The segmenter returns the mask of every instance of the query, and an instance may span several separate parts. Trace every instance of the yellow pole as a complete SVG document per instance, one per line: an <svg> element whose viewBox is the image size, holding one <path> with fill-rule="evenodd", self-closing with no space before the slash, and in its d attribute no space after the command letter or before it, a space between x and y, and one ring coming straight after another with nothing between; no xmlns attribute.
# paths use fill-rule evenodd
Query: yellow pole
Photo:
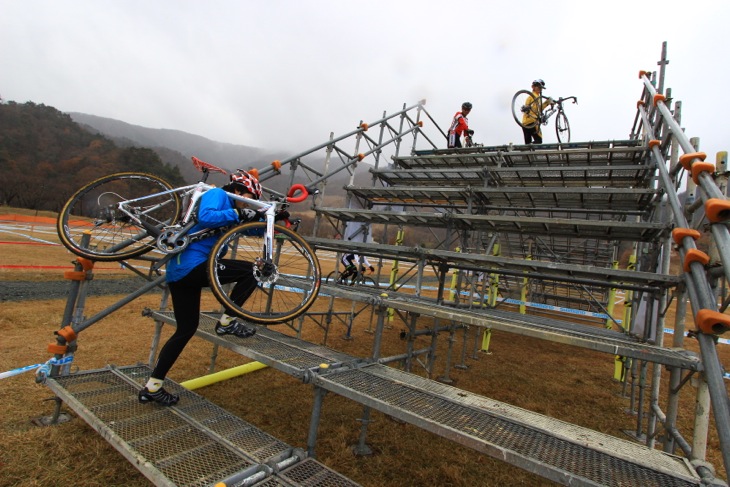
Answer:
<svg viewBox="0 0 730 487"><path fill-rule="evenodd" d="M395 290L395 282L396 284L399 268L399 262L396 258L392 264L391 268L389 284L389 288ZM398 246L402 245L404 238L404 231L401 227L396 234L396 238L395 245ZM394 308L387 308L387 319L389 323L392 323L394 316Z"/></svg>
<svg viewBox="0 0 730 487"><path fill-rule="evenodd" d="M452 277L450 291L450 300L455 302L456 300L456 293L458 290L456 289L457 285L457 282L459 271L458 269L455 269L452 274ZM455 251L456 252L461 252L461 248L456 246Z"/></svg>
<svg viewBox="0 0 730 487"><path fill-rule="evenodd" d="M526 314L526 308L527 296L529 281L528 277L524 277L521 288L521 302L519 308L520 314ZM532 256L528 254L526 260L532 260ZM523 272L527 275L527 270Z"/></svg>
<svg viewBox="0 0 730 487"><path fill-rule="evenodd" d="M626 290L625 295L623 320L621 325L626 331L630 326L632 306L633 291L629 290ZM615 356L614 373L614 379L620 382L625 381L625 368L624 366L625 358L617 355ZM627 270L635 270L637 258L636 255L636 249L629 258Z"/></svg>
<svg viewBox="0 0 730 487"><path fill-rule="evenodd" d="M499 290L499 274L495 273L491 273L489 277L489 296L488 305L493 308L496 304L497 299ZM500 244L495 244L493 248L493 256L497 257L501 256L501 251Z"/></svg>
<svg viewBox="0 0 730 487"><path fill-rule="evenodd" d="M488 353L491 337L491 328L488 328L484 330L482 340L481 349L479 349L483 352Z"/></svg>
<svg viewBox="0 0 730 487"><path fill-rule="evenodd" d="M245 374L267 367L265 364L258 362L252 362L194 379L192 379L179 384L189 390L193 390Z"/></svg>
<svg viewBox="0 0 730 487"><path fill-rule="evenodd" d="M613 321L612 318L615 305L616 293L617 291L615 287L611 287L609 291L608 301L607 306L607 311L609 316L610 317L606 319L605 328L610 329L612 328ZM612 261L612 269L618 269L619 261Z"/></svg>

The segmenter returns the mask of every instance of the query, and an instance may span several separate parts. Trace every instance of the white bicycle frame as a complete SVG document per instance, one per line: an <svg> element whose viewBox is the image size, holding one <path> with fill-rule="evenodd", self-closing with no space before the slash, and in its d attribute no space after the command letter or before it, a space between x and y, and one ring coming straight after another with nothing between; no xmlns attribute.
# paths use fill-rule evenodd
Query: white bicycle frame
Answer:
<svg viewBox="0 0 730 487"><path fill-rule="evenodd" d="M189 230L194 226L196 222L193 217L197 208L199 200L205 192L216 187L202 182L196 184L177 188L117 203L119 210L154 236L158 237L165 229L160 230L139 219L133 212L128 210L127 205L173 193L182 193L185 198L190 197L190 201L183 217L179 222L166 228L175 227L180 229L169 238L173 241L188 234ZM273 258L273 237L276 211L280 203L275 201L261 201L244 197L236 194L227 192L228 196L235 200L244 202L248 205L258 209L265 209L266 229L264 240L265 260L271 262ZM159 204L145 210L143 214L159 209L165 204ZM158 250L165 251L158 246ZM200 232L210 230L206 229Z"/></svg>

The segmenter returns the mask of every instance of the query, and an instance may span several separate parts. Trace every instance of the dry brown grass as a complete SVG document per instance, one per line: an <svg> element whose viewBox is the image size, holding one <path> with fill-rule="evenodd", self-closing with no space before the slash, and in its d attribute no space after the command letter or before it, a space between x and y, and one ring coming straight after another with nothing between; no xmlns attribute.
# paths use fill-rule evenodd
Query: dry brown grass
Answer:
<svg viewBox="0 0 730 487"><path fill-rule="evenodd" d="M546 341L493 332L490 353L467 359L468 370L451 369L449 373L456 387L625 439L624 430L635 430L636 418L627 413L628 399L620 396L621 386L613 380L613 356ZM318 436L317 454L320 461L365 486L443 485L458 486L539 486L551 483L511 466L373 411L367 439L375 454L368 457L353 456L350 447L357 442L363 406L333 394L326 395ZM33 426L31 419L52 414L54 404L51 392L27 374L2 380L4 409L0 426L0 486L123 485L142 486L150 483L128 462L77 416L67 423L49 427ZM195 391L291 445L301 447L306 445L313 396L312 387L275 370L266 369ZM81 333L75 365L84 371L111 364L124 365L147 362L154 322L140 315L143 308L159 306L159 296L149 294ZM0 371L47 360L46 345L54 340L53 331L59 327L65 303L61 300L3 303L0 313L1 340ZM326 345L356 356L369 356L372 350L371 315L366 311L356 320L352 340L343 340L344 327L334 324ZM169 376L179 382L209 373L211 344L196 338L190 343ZM695 389L685 385L679 429L691 439ZM406 326L397 321L385 330L382 355L402 353L405 346L398 334ZM718 476L725 477L716 434L711 430L707 457L719 468ZM226 350L219 350L217 371L249 361ZM90 298L84 315L89 316L115 302L119 297ZM434 378L444 374L447 337L441 336ZM324 331L307 321L303 338L318 343L323 341ZM69 262L69 254L51 255L44 253L42 261ZM719 346L724 367L730 366L730 345ZM211 310L218 307L212 296L206 296L204 306ZM416 348L426 347L431 338L419 337ZM461 338L458 334L455 362L460 360ZM420 327L432 326L430 319L420 318ZM39 272L40 279L59 271ZM171 327L164 327L164 338L170 335ZM0 265L10 256L1 253ZM282 325L276 330L293 333ZM350 310L350 302L341 302L344 308ZM694 341L688 341L688 347L696 349ZM473 348L469 341L468 356Z"/></svg>

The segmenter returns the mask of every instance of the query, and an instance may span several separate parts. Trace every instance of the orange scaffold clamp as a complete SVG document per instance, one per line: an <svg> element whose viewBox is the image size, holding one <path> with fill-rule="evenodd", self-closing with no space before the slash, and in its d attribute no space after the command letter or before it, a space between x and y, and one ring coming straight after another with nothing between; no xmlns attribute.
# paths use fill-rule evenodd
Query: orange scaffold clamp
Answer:
<svg viewBox="0 0 730 487"><path fill-rule="evenodd" d="M695 320L697 326L704 334L717 335L722 334L730 330L730 316L724 314L710 309L700 309L697 314Z"/></svg>
<svg viewBox="0 0 730 487"><path fill-rule="evenodd" d="M715 165L709 162L697 161L692 164L691 169L692 178L695 184L699 184L699 174L705 171L713 175L715 171Z"/></svg>
<svg viewBox="0 0 730 487"><path fill-rule="evenodd" d="M710 198L705 203L705 213L708 220L712 223L720 223L730 219L730 201L718 198Z"/></svg>
<svg viewBox="0 0 730 487"><path fill-rule="evenodd" d="M691 249L686 252L683 265L683 269L686 273L690 272L690 265L695 262L698 262L705 266L709 263L710 259L706 253L701 251L697 249Z"/></svg>
<svg viewBox="0 0 730 487"><path fill-rule="evenodd" d="M672 237L674 241L677 245L682 245L684 237L690 237L695 241L699 239L701 235L699 231L694 229L688 228L676 228L672 230Z"/></svg>
<svg viewBox="0 0 730 487"><path fill-rule="evenodd" d="M700 161L704 161L707 155L703 152L695 152L693 153L687 153L682 155L679 159L679 163L683 166L685 170L690 170L694 160L699 159Z"/></svg>

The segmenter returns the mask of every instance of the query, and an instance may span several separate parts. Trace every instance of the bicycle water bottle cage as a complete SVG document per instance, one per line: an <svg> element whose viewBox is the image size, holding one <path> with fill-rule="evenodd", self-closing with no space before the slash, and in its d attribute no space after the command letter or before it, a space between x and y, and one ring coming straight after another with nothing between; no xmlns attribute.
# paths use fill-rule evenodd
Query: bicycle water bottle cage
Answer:
<svg viewBox="0 0 730 487"><path fill-rule="evenodd" d="M164 253L169 254L175 254L181 252L189 245L190 241L189 237L186 235L179 235L179 229L172 228L164 231L157 239L157 248Z"/></svg>

